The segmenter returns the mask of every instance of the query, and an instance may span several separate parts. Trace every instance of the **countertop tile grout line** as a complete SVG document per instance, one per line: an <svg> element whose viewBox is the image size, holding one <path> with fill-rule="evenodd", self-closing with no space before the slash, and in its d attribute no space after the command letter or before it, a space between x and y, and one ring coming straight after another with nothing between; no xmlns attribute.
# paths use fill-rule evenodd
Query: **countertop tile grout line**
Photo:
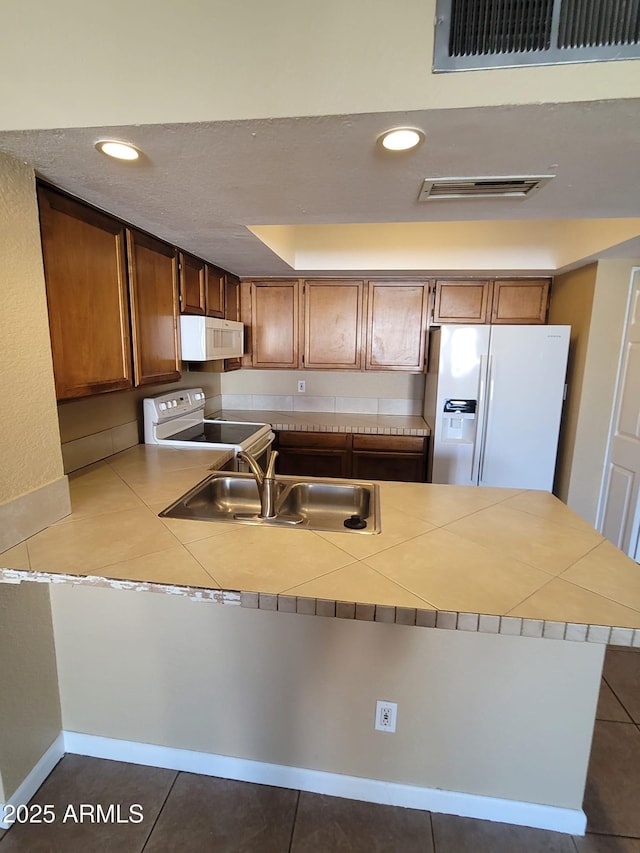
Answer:
<svg viewBox="0 0 640 853"><path fill-rule="evenodd" d="M607 541L605 537L601 537L601 541L596 544L585 553L579 557L567 566L558 577L560 577L579 562L590 554L599 547L605 542Z"/></svg>
<svg viewBox="0 0 640 853"><path fill-rule="evenodd" d="M318 536L324 541L334 545L340 550L349 555L354 561L363 562L370 558L386 552L393 548L401 546L423 536L428 535L438 529L435 525L431 530L424 531L421 533L409 536L407 538L393 544L386 546L375 552L364 557L359 557L355 556L339 545L321 535L322 531L315 530L311 532ZM330 534L331 531L324 531ZM422 522L426 524L431 522ZM417 517L413 516L418 520Z"/></svg>
<svg viewBox="0 0 640 853"><path fill-rule="evenodd" d="M589 593L619 606L635 612L640 614L640 609L621 602L587 587L573 580L565 578L561 576L556 576L556 579L562 580L562 581ZM628 626L610 626L613 627L628 628L630 631L635 629Z"/></svg>
<svg viewBox="0 0 640 853"><path fill-rule="evenodd" d="M540 587L532 592L510 609L505 615L508 616L514 616L514 618L531 619L535 619L543 621L557 621L555 620L545 620L541 617L529 616L518 616L512 612L527 602L531 598L547 587L557 576L550 576L548 581ZM567 622L571 620L563 620ZM579 624L585 624L584 622Z"/></svg>
<svg viewBox="0 0 640 853"><path fill-rule="evenodd" d="M418 598L434 610L443 609L436 606L436 605L429 601L409 587L396 580L389 577L379 570L370 565L365 560L361 561L370 569L383 577L388 581L394 584ZM404 607L408 605L399 605L388 605L386 606Z"/></svg>
<svg viewBox="0 0 640 853"><path fill-rule="evenodd" d="M290 586L276 592L266 593L264 594L281 595L298 595L294 591L298 587L316 580L323 578L354 565L359 565L362 561L352 558L352 561L342 566L337 567L326 572L323 572L299 583L293 586ZM305 597L318 598L318 596L300 596ZM260 592L265 592L261 590Z"/></svg>

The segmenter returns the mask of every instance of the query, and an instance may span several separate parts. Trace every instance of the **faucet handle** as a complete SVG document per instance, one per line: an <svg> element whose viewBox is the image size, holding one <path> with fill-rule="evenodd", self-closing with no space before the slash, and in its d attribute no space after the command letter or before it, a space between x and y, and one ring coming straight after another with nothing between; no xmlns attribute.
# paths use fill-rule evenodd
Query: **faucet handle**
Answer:
<svg viewBox="0 0 640 853"><path fill-rule="evenodd" d="M264 477L266 479L273 479L274 476L275 462L278 455L278 450L272 450L269 455L269 456Z"/></svg>

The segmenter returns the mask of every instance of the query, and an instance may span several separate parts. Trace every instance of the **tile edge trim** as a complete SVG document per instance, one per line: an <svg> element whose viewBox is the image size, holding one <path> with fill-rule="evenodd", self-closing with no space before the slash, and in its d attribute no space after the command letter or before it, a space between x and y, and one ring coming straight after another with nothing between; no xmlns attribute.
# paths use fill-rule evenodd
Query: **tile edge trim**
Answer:
<svg viewBox="0 0 640 853"><path fill-rule="evenodd" d="M120 579L91 575L86 576L0 567L0 583L17 584L24 582L65 583L126 591L151 592L186 597L194 601L238 606L294 615L314 615L318 616L440 630L450 630L567 642L585 642L604 645L613 644L628 647L640 647L640 628L636 628L503 616L462 611L442 610L329 599L273 593L205 588Z"/></svg>

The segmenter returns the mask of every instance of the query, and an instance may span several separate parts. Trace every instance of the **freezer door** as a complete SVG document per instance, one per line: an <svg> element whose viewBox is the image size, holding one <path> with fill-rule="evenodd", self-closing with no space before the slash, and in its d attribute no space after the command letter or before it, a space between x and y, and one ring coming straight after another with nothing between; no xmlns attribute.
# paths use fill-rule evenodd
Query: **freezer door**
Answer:
<svg viewBox="0 0 640 853"><path fill-rule="evenodd" d="M485 430L480 444L479 485L552 491L563 401L570 332L570 326L493 326L491 330L488 372L488 395Z"/></svg>
<svg viewBox="0 0 640 853"><path fill-rule="evenodd" d="M487 361L490 327L485 325L444 325L439 330L440 340L435 411L435 423L432 437L433 459L431 478L433 483L468 485L477 485L477 473L479 461L477 450L477 439L482 422L482 394L485 384L482 371ZM459 418L445 411L447 400L477 400L475 416L466 415Z"/></svg>

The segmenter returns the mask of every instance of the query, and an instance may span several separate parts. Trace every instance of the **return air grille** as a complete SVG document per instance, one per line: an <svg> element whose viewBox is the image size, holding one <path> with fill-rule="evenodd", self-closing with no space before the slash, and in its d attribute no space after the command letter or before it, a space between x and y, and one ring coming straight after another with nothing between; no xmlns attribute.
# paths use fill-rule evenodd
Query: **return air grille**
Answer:
<svg viewBox="0 0 640 853"><path fill-rule="evenodd" d="M515 177L486 177L464 178L425 178L417 201L445 200L479 198L487 199L496 198L523 198L534 192L550 180L554 176L519 176Z"/></svg>
<svg viewBox="0 0 640 853"><path fill-rule="evenodd" d="M434 71L469 70L483 68L640 58L640 0L437 0Z"/></svg>
<svg viewBox="0 0 640 853"><path fill-rule="evenodd" d="M552 0L482 0L453 0L449 52L453 56L497 54L548 49L550 45Z"/></svg>

